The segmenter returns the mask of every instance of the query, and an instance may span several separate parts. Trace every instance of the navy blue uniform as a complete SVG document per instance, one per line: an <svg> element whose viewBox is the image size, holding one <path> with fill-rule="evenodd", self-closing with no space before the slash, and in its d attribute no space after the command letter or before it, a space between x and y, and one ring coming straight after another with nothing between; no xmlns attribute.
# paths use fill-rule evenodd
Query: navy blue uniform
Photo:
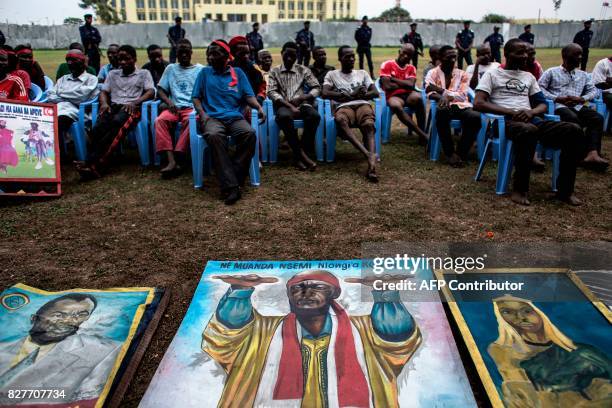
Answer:
<svg viewBox="0 0 612 408"><path fill-rule="evenodd" d="M85 52L88 57L88 65L92 67L96 70L96 76L100 69L100 54L99 45L101 41L101 37L98 30L94 27L86 24L78 28L79 29L81 40L81 42L85 48Z"/></svg>
<svg viewBox="0 0 612 408"><path fill-rule="evenodd" d="M302 29L297 33L296 38L296 42L298 45L298 56L297 63L301 65L307 66L309 65L311 52L315 45L314 36L312 32L308 30Z"/></svg>
<svg viewBox="0 0 612 408"><path fill-rule="evenodd" d="M170 27L168 31L168 36L170 40L171 46L170 55L169 59L171 64L176 62L176 55L177 49L176 45L180 40L185 38L186 33L184 29L182 29L180 25L175 25Z"/></svg>
<svg viewBox="0 0 612 408"><path fill-rule="evenodd" d="M264 48L263 38L257 31L253 31L245 35L247 39L250 49L250 56L252 61L259 63L258 56L258 52Z"/></svg>
<svg viewBox="0 0 612 408"><path fill-rule="evenodd" d="M524 42L527 42L533 45L535 41L535 36L533 33L529 32L530 33L524 32L518 38Z"/></svg>
<svg viewBox="0 0 612 408"><path fill-rule="evenodd" d="M501 48L504 43L504 39L502 35L498 33L492 33L486 38L484 42L489 43L494 61L501 63Z"/></svg>
<svg viewBox="0 0 612 408"><path fill-rule="evenodd" d="M421 35L415 32L411 32L405 34L402 38L402 43L409 43L413 45L415 49L415 52L412 57L412 65L418 68L418 60L419 52L423 54L423 43Z"/></svg>
<svg viewBox="0 0 612 408"><path fill-rule="evenodd" d="M471 48L475 35L473 31L469 29L464 29L457 34L456 39L458 43L462 48L467 49L467 51L463 51L460 49L458 49L458 59L457 63L459 69L463 69L463 62L464 58L467 66L472 65Z"/></svg>
<svg viewBox="0 0 612 408"><path fill-rule="evenodd" d="M364 55L367 60L368 65L371 76L374 77L372 56L371 51L371 43L372 31L371 27L362 25L357 28L354 37L357 43L357 50L359 57L359 65L360 69L364 69Z"/></svg>
<svg viewBox="0 0 612 408"><path fill-rule="evenodd" d="M582 60L581 65L581 70L585 70L587 65L589 53L590 43L593 35L593 31L586 29L578 32L574 37L573 42L581 46L583 50Z"/></svg>

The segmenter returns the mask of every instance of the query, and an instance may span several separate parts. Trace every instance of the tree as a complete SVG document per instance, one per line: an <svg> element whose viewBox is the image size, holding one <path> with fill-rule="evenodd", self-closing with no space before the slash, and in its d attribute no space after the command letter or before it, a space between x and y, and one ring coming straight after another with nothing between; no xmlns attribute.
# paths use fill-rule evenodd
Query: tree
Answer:
<svg viewBox="0 0 612 408"><path fill-rule="evenodd" d="M560 9L562 1L563 0L553 0L553 6L556 13L559 9Z"/></svg>
<svg viewBox="0 0 612 408"><path fill-rule="evenodd" d="M76 24L80 25L84 22L83 21L81 18L75 17L68 17L63 20L63 24L72 25L72 24Z"/></svg>
<svg viewBox="0 0 612 408"><path fill-rule="evenodd" d="M491 13L489 13L482 17L482 18L481 22L486 23L497 23L497 24L510 22L509 18L503 15Z"/></svg>
<svg viewBox="0 0 612 408"><path fill-rule="evenodd" d="M395 8L388 9L382 12L381 15L373 19L373 21L394 22L408 22L412 20L410 13L406 10L401 7L393 7Z"/></svg>
<svg viewBox="0 0 612 408"><path fill-rule="evenodd" d="M108 1L102 0L81 0L78 6L84 9L92 8L95 10L96 16L99 19L105 24L117 24L122 22L122 20L117 13L117 11L110 5Z"/></svg>

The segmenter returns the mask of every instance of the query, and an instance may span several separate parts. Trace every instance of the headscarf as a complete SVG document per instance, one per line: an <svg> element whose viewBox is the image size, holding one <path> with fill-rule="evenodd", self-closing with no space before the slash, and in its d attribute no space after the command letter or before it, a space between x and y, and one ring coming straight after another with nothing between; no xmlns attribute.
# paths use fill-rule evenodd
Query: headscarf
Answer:
<svg viewBox="0 0 612 408"><path fill-rule="evenodd" d="M230 47L225 41L221 39L216 39L218 40L213 40L210 45L215 45L220 47L226 51L228 55L228 61L231 61L233 59L232 55L230 51ZM235 86L238 84L238 80L237 75L234 68L230 65L226 64L226 67L229 67L231 77L231 81L228 85L231 87Z"/></svg>

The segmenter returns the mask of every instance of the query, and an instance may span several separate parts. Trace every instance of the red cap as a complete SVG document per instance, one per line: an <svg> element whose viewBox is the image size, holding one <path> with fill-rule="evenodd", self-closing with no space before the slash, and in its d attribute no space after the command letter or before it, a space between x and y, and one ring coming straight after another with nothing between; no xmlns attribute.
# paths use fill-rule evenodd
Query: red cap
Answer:
<svg viewBox="0 0 612 408"><path fill-rule="evenodd" d="M334 287L340 289L340 285L339 281L335 276L328 272L324 271L307 271L297 274L287 281L287 288L291 288L290 287L304 281L313 280L325 282Z"/></svg>

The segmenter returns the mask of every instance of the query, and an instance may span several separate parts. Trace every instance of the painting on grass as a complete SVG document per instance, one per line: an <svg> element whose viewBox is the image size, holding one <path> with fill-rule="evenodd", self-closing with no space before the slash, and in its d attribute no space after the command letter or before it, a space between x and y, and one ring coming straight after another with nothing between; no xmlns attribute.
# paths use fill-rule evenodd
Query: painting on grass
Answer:
<svg viewBox="0 0 612 408"><path fill-rule="evenodd" d="M105 290L90 290L80 289L58 292L48 292L20 284L11 287L0 294L0 406L53 407L101 407L112 395L111 389L119 379L133 351L132 345L144 330L154 310L150 308L159 300L158 293L154 288L121 288Z"/></svg>
<svg viewBox="0 0 612 408"><path fill-rule="evenodd" d="M45 194L59 194L60 170L57 125L56 106L51 104L41 104L29 102L0 101L0 193L10 194L15 193L32 195ZM56 189L47 192L47 186L56 184Z"/></svg>
<svg viewBox="0 0 612 408"><path fill-rule="evenodd" d="M464 291L460 292L444 289L450 308L493 407L595 407L612 406L612 314L571 271L559 269L495 269L459 275L435 271L439 279L473 282L506 282L523 283L521 290Z"/></svg>
<svg viewBox="0 0 612 408"><path fill-rule="evenodd" d="M186 315L141 402L141 407L330 407L474 407L475 401L439 298L432 302L403 302L397 291L373 291L372 282L362 278L362 260L342 261L298 261L208 262ZM419 278L429 279L434 275L430 270L419 270Z"/></svg>

